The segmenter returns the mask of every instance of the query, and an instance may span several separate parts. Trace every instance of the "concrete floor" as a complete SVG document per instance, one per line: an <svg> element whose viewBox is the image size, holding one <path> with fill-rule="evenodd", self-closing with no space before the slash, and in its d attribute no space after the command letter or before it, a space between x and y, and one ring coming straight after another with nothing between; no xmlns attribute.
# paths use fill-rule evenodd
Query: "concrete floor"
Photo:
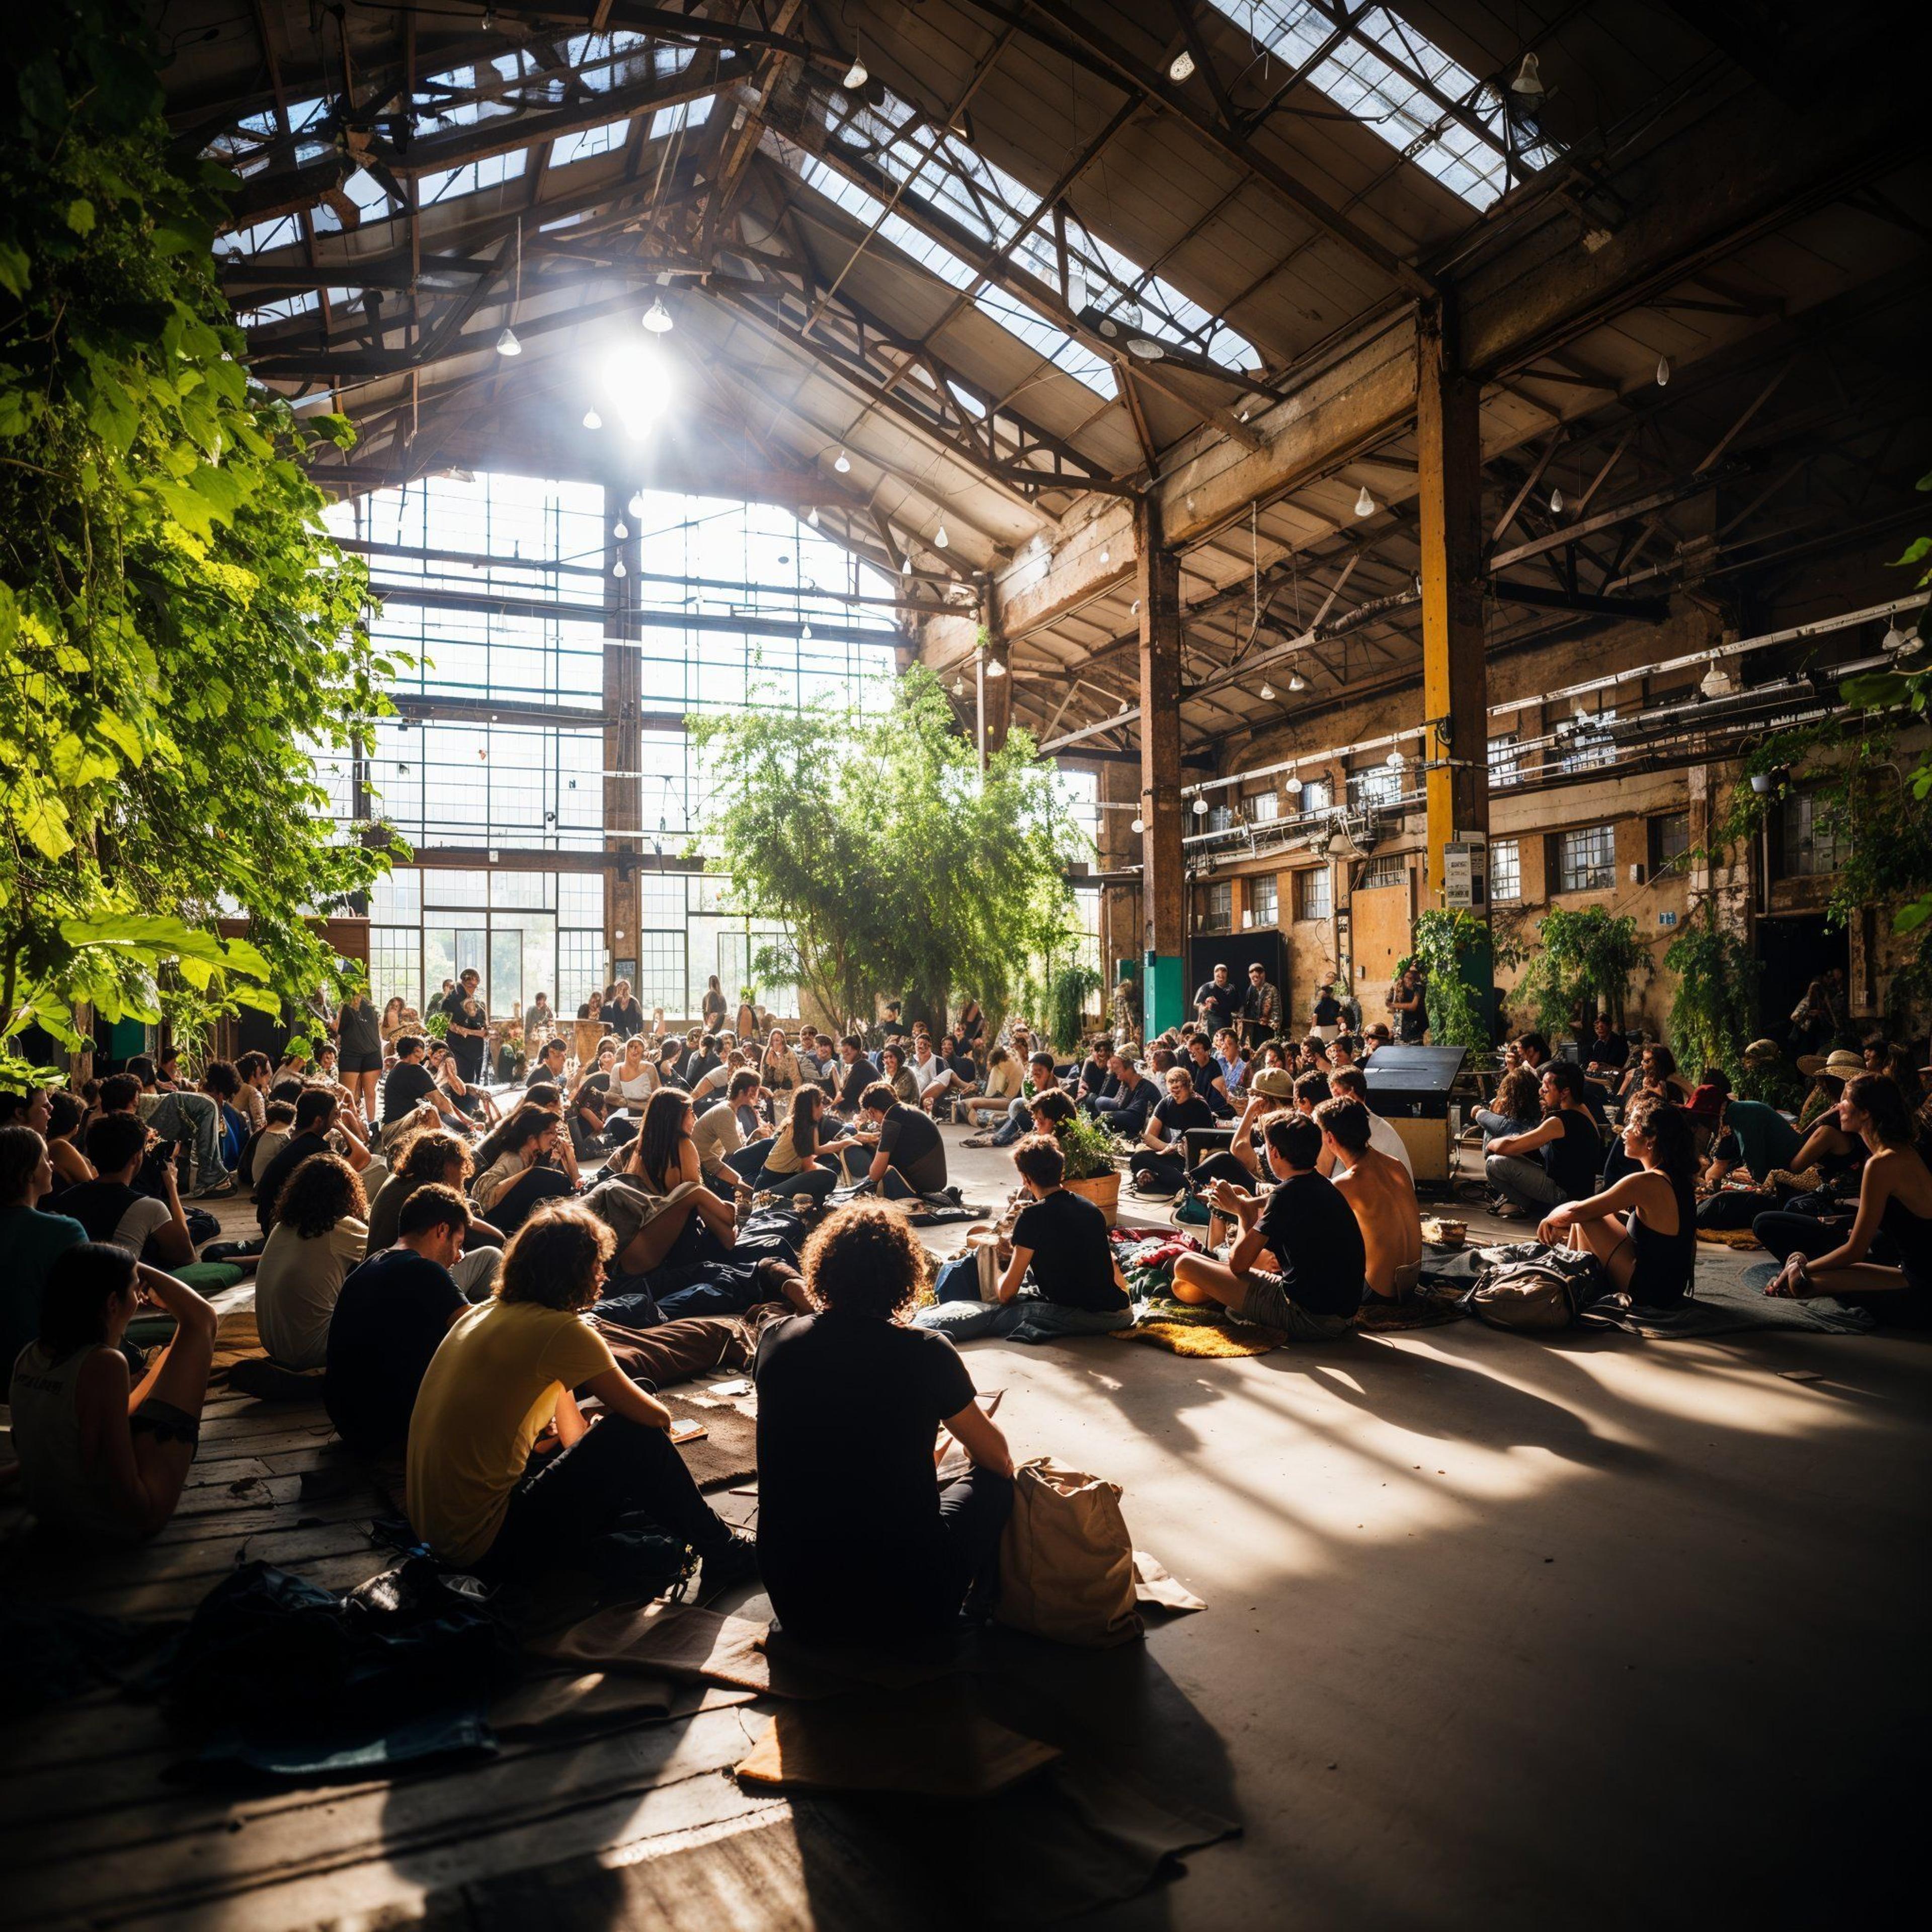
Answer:
<svg viewBox="0 0 1932 1932"><path fill-rule="evenodd" d="M1932 1351L1923 1340L1781 1333L1649 1344L1612 1334L1529 1340L1469 1324L1208 1364L1101 1339L1059 1346L968 1345L975 1381L1007 1391L998 1418L1018 1457L1047 1454L1120 1483L1132 1533L1211 1606L1151 1630L1144 1648L1055 1665L1056 1683L1152 1775L1244 1820L1244 1838L1194 1856L1188 1878L1098 1918L1107 1928L1721 1923L1850 1924L1899 1895L1928 1755L1925 1612ZM970 1198L993 1199L1010 1174L1004 1156L948 1148Z"/></svg>

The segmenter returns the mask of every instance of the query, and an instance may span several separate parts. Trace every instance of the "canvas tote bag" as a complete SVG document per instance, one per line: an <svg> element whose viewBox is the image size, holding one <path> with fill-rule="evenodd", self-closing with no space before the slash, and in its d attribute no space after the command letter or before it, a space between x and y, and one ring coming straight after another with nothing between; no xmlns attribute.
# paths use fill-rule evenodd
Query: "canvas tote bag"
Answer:
<svg viewBox="0 0 1932 1932"><path fill-rule="evenodd" d="M997 1620L1012 1628L1058 1642L1095 1648L1113 1646L1141 1636L1144 1625L1136 1607L1132 1544L1120 1508L1120 1486L1042 1458L1024 1464L1016 1471L1013 1508L1002 1540Z"/></svg>

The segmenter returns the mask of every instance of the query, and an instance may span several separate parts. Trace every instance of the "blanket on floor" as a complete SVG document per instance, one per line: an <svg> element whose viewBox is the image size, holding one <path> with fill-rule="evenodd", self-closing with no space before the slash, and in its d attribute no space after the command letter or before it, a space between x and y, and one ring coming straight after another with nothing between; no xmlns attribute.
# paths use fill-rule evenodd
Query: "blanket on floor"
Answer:
<svg viewBox="0 0 1932 1932"><path fill-rule="evenodd" d="M1581 1324L1612 1327L1651 1340L1690 1339L1744 1330L1780 1329L1837 1334L1864 1334L1880 1325L1869 1312L1823 1297L1804 1301L1768 1297L1762 1291L1778 1272L1778 1263L1768 1262L1746 1268L1741 1278L1720 1277L1713 1273L1700 1274L1694 1298L1670 1310L1630 1306L1621 1296L1608 1296L1592 1305L1579 1319Z"/></svg>

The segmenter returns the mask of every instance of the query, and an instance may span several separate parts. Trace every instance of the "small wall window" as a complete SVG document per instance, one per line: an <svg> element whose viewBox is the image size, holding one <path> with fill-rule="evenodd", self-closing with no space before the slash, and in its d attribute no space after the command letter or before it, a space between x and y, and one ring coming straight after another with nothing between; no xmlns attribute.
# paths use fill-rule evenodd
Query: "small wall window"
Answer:
<svg viewBox="0 0 1932 1932"><path fill-rule="evenodd" d="M1784 799L1782 819L1783 876L1810 877L1832 874L1840 869L1848 850L1833 828L1827 824L1820 799L1813 794L1793 793Z"/></svg>
<svg viewBox="0 0 1932 1932"><path fill-rule="evenodd" d="M1280 815L1280 795L1271 789L1250 796L1245 802L1249 820L1252 824L1275 820Z"/></svg>
<svg viewBox="0 0 1932 1932"><path fill-rule="evenodd" d="M1252 878L1248 882L1249 904L1253 926L1262 928L1274 927L1278 922L1277 876L1273 874Z"/></svg>
<svg viewBox="0 0 1932 1932"><path fill-rule="evenodd" d="M1607 890L1614 886L1616 865L1614 827L1607 824L1572 829L1558 835L1558 890L1563 892Z"/></svg>
<svg viewBox="0 0 1932 1932"><path fill-rule="evenodd" d="M1301 813L1308 814L1329 811L1334 806L1334 794L1332 782L1326 778L1309 778L1304 780L1303 788L1298 800L1298 808Z"/></svg>
<svg viewBox="0 0 1932 1932"><path fill-rule="evenodd" d="M1648 822L1648 862L1653 876L1670 872L1682 872L1690 848L1690 814L1686 812L1652 817Z"/></svg>
<svg viewBox="0 0 1932 1932"><path fill-rule="evenodd" d="M1487 743L1487 758L1490 783L1493 788L1515 784L1521 780L1521 764L1517 735L1512 733L1489 738Z"/></svg>
<svg viewBox="0 0 1932 1932"><path fill-rule="evenodd" d="M1210 884L1207 893L1208 904L1206 930L1222 933L1231 929L1232 921L1232 881L1223 881Z"/></svg>
<svg viewBox="0 0 1932 1932"><path fill-rule="evenodd" d="M1298 872L1294 875L1295 916L1300 920L1328 920L1332 914L1331 874L1329 868L1325 866Z"/></svg>
<svg viewBox="0 0 1932 1932"><path fill-rule="evenodd" d="M1380 764L1348 774L1347 778L1347 800L1350 810L1393 806L1400 800L1402 774L1400 769Z"/></svg>
<svg viewBox="0 0 1932 1932"><path fill-rule="evenodd" d="M1368 890L1403 886L1407 883L1408 870L1406 860L1400 854L1381 856L1370 859L1364 867L1358 889Z"/></svg>
<svg viewBox="0 0 1932 1932"><path fill-rule="evenodd" d="M1496 902L1514 902L1522 898L1520 842L1515 838L1493 840L1490 847L1490 881L1492 898Z"/></svg>

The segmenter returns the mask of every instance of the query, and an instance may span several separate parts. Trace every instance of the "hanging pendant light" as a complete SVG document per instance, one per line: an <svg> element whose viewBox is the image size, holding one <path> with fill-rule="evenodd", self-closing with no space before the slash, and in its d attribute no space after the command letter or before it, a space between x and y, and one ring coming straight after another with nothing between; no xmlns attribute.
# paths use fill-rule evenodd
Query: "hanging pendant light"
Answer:
<svg viewBox="0 0 1932 1932"><path fill-rule="evenodd" d="M943 550L949 548L950 539L942 520L937 530L934 538L935 547L938 549Z"/></svg>
<svg viewBox="0 0 1932 1932"><path fill-rule="evenodd" d="M812 632L808 622L802 623L800 635L801 643L810 642L812 637Z"/></svg>
<svg viewBox="0 0 1932 1932"><path fill-rule="evenodd" d="M1894 622L1888 628L1882 641L1881 649L1888 653L1896 654L1903 652L1911 647L1914 639Z"/></svg>
<svg viewBox="0 0 1932 1932"><path fill-rule="evenodd" d="M1358 518L1366 518L1373 514L1376 506L1367 486L1364 484L1360 488L1354 506L1354 514Z"/></svg>
<svg viewBox="0 0 1932 1932"><path fill-rule="evenodd" d="M1292 772L1284 781L1283 790L1291 796L1299 796L1304 789L1304 784L1298 774Z"/></svg>
<svg viewBox="0 0 1932 1932"><path fill-rule="evenodd" d="M1196 818L1204 818L1208 813L1210 808L1204 796L1197 796L1193 801L1192 811Z"/></svg>
<svg viewBox="0 0 1932 1932"><path fill-rule="evenodd" d="M1552 514L1561 514L1564 507L1564 498L1560 487L1552 488L1550 500L1550 508Z"/></svg>
<svg viewBox="0 0 1932 1932"><path fill-rule="evenodd" d="M1384 761L1386 766L1393 770L1400 770L1405 764L1404 756L1400 748L1395 748L1389 752Z"/></svg>
<svg viewBox="0 0 1932 1932"><path fill-rule="evenodd" d="M866 85L870 76L863 63L862 46L855 38L855 49L854 59L843 80L843 86L848 91L856 91Z"/></svg>
<svg viewBox="0 0 1932 1932"><path fill-rule="evenodd" d="M583 428L590 430L598 430L602 428L602 418L597 411L593 409L586 412L582 419Z"/></svg>
<svg viewBox="0 0 1932 1932"><path fill-rule="evenodd" d="M1103 545L1100 552L1099 561L1103 566L1111 562L1111 554L1109 547Z"/></svg>
<svg viewBox="0 0 1932 1932"><path fill-rule="evenodd" d="M674 326L674 321L660 298L655 298L650 308L642 318L642 326L649 332L659 335L670 332Z"/></svg>
<svg viewBox="0 0 1932 1932"><path fill-rule="evenodd" d="M1656 367L1655 376L1657 385L1660 387L1667 386L1672 373L1671 364L1667 355L1660 355Z"/></svg>
<svg viewBox="0 0 1932 1932"><path fill-rule="evenodd" d="M641 491L633 494L628 500L626 506L632 516L640 518L644 515L645 506Z"/></svg>
<svg viewBox="0 0 1932 1932"><path fill-rule="evenodd" d="M496 352L503 356L514 356L521 353L522 345L512 328L506 326L497 339L495 346Z"/></svg>
<svg viewBox="0 0 1932 1932"><path fill-rule="evenodd" d="M1131 821L1130 829L1136 835L1143 834L1146 829L1144 818L1138 814Z"/></svg>
<svg viewBox="0 0 1932 1932"><path fill-rule="evenodd" d="M614 526L613 534L616 539L621 541L627 538L629 534L628 526L621 520Z"/></svg>
<svg viewBox="0 0 1932 1932"><path fill-rule="evenodd" d="M1271 684L1264 680L1260 688L1258 696L1264 703L1271 701L1276 694Z"/></svg>
<svg viewBox="0 0 1932 1932"><path fill-rule="evenodd" d="M1184 82L1191 77L1196 70L1196 64L1190 52L1184 48L1168 65L1168 72L1169 79L1177 84Z"/></svg>
<svg viewBox="0 0 1932 1932"><path fill-rule="evenodd" d="M1510 84L1510 89L1523 106L1532 106L1541 100L1546 91L1540 74L1540 60L1534 52L1526 52L1518 70Z"/></svg>
<svg viewBox="0 0 1932 1932"><path fill-rule="evenodd" d="M806 520L809 527L815 530L819 527L820 517L818 507L814 506L808 509Z"/></svg>
<svg viewBox="0 0 1932 1932"><path fill-rule="evenodd" d="M966 688L962 675L956 677L950 688L952 694L956 698L963 698Z"/></svg>
<svg viewBox="0 0 1932 1932"><path fill-rule="evenodd" d="M833 466L836 472L842 474L849 472L852 465L845 451L842 447L838 450Z"/></svg>
<svg viewBox="0 0 1932 1932"><path fill-rule="evenodd" d="M620 557L614 565L612 572L613 577L622 578L627 574L626 566Z"/></svg>
<svg viewBox="0 0 1932 1932"><path fill-rule="evenodd" d="M1291 693L1298 693L1304 692L1308 688L1307 681L1298 670L1291 673L1288 688Z"/></svg>

